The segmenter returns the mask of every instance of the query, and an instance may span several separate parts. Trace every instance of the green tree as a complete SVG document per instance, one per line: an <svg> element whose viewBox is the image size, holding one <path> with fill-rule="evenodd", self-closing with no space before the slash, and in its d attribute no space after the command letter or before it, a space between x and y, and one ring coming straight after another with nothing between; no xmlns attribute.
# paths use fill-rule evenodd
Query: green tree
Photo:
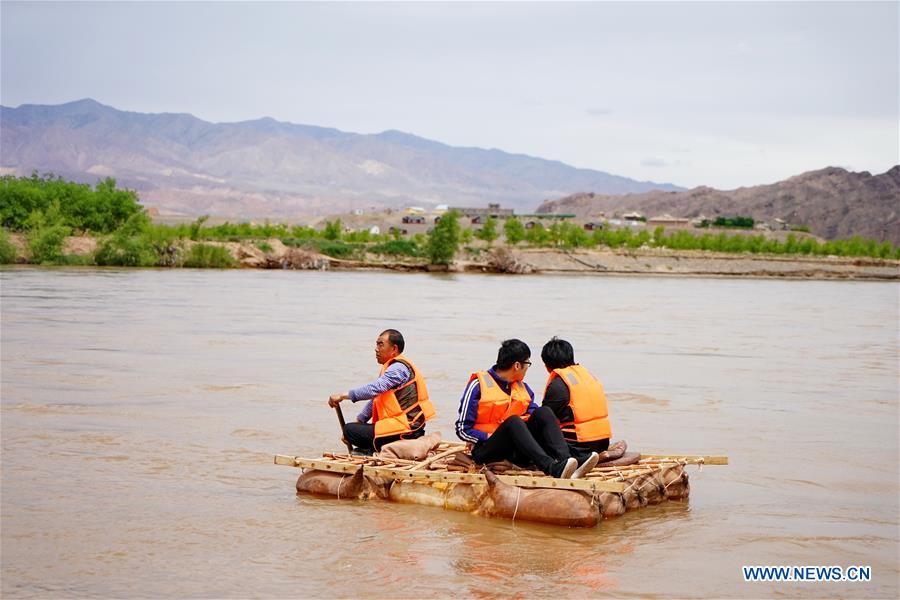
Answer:
<svg viewBox="0 0 900 600"><path fill-rule="evenodd" d="M475 235L480 239L487 242L489 246L498 238L499 234L497 230L497 219L491 215L485 222L481 229L477 231Z"/></svg>
<svg viewBox="0 0 900 600"><path fill-rule="evenodd" d="M471 244L474 236L473 232L471 228L466 228L461 230L460 237L460 243L464 245Z"/></svg>
<svg viewBox="0 0 900 600"><path fill-rule="evenodd" d="M507 243L514 246L523 240L524 240L526 231L523 224L518 218L513 216L506 220L504 224L504 231Z"/></svg>
<svg viewBox="0 0 900 600"><path fill-rule="evenodd" d="M532 228L526 230L525 238L528 243L534 246L540 246L546 244L548 239L548 235L546 230L542 223L536 222Z"/></svg>
<svg viewBox="0 0 900 600"><path fill-rule="evenodd" d="M342 232L342 224L340 219L336 219L335 221L326 221L323 236L327 240L340 240Z"/></svg>
<svg viewBox="0 0 900 600"><path fill-rule="evenodd" d="M655 227L653 234L652 233L653 243L656 246L661 246L664 244L665 234L665 229L662 225Z"/></svg>
<svg viewBox="0 0 900 600"><path fill-rule="evenodd" d="M198 217L195 221L190 224L190 239L196 241L204 238L204 227L205 222L209 219L209 215L205 215Z"/></svg>
<svg viewBox="0 0 900 600"><path fill-rule="evenodd" d="M588 246L591 242L591 238L584 229L583 227L573 223L560 223L560 233L563 245L569 248L574 248Z"/></svg>
<svg viewBox="0 0 900 600"><path fill-rule="evenodd" d="M888 241L885 241L878 245L875 251L875 256L881 258L888 258L891 254L893 250L892 244Z"/></svg>
<svg viewBox="0 0 900 600"><path fill-rule="evenodd" d="M557 221L554 221L547 230L547 241L554 246L559 246L562 244L564 235L564 229L561 223Z"/></svg>
<svg viewBox="0 0 900 600"><path fill-rule="evenodd" d="M441 219L434 227L429 235L426 251L431 264L446 265L451 264L459 246L460 237L459 212L451 210L443 215Z"/></svg>
<svg viewBox="0 0 900 600"><path fill-rule="evenodd" d="M141 211L136 192L117 188L115 180L111 178L98 182L93 190L89 185L66 181L60 177L50 174L40 176L35 172L29 177L0 176L0 224L15 230L26 229L29 216L36 210L46 212L54 201L58 203L63 225L78 230L106 233L114 230L124 223L131 215Z"/></svg>

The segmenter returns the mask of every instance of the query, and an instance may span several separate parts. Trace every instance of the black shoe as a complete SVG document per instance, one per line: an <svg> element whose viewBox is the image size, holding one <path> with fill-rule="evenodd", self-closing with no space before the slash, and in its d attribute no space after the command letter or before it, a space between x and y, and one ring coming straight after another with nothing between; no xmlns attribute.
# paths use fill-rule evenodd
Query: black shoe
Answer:
<svg viewBox="0 0 900 600"><path fill-rule="evenodd" d="M367 450L358 448L354 448L352 452L351 451L351 456L364 456L369 457L373 456L373 450Z"/></svg>
<svg viewBox="0 0 900 600"><path fill-rule="evenodd" d="M553 477L563 479L569 479L576 470L578 466L578 461L574 458L569 458L565 460L560 460L552 465L550 475Z"/></svg>

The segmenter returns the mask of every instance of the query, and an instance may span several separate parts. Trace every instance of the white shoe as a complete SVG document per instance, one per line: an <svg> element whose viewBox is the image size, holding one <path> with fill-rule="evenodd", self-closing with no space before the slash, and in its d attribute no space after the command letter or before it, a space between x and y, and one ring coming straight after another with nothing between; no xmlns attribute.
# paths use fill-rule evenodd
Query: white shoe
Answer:
<svg viewBox="0 0 900 600"><path fill-rule="evenodd" d="M567 459L563 468L558 478L563 479L570 479L576 470L578 466L577 460L574 458Z"/></svg>
<svg viewBox="0 0 900 600"><path fill-rule="evenodd" d="M571 477L571 479L578 479L582 478L590 472L599 462L599 454L596 452L592 452L589 456L574 472Z"/></svg>

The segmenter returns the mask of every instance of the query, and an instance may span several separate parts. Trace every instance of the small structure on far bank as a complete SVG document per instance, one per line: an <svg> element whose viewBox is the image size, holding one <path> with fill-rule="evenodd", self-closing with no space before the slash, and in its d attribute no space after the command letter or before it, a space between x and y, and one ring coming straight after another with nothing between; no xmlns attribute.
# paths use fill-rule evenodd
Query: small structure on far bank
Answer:
<svg viewBox="0 0 900 600"><path fill-rule="evenodd" d="M451 209L457 211L465 217L472 219L479 217L485 220L489 217L502 218L508 218L513 216L514 210L510 208L501 208L499 203L489 203L487 208L455 207Z"/></svg>
<svg viewBox="0 0 900 600"><path fill-rule="evenodd" d="M646 225L651 228L660 226L668 228L682 228L691 226L691 220L687 218L680 218L667 214L663 214L647 219Z"/></svg>

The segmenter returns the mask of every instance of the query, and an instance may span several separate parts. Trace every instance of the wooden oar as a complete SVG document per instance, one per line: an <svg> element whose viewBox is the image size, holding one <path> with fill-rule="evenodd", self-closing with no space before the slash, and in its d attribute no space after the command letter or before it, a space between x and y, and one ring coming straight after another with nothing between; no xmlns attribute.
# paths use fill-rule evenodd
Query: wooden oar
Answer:
<svg viewBox="0 0 900 600"><path fill-rule="evenodd" d="M352 454L352 446L347 440L345 436L345 429L346 425L342 410L339 404L334 406L336 412L340 427L341 433L341 441L345 444L347 448L349 453Z"/></svg>

